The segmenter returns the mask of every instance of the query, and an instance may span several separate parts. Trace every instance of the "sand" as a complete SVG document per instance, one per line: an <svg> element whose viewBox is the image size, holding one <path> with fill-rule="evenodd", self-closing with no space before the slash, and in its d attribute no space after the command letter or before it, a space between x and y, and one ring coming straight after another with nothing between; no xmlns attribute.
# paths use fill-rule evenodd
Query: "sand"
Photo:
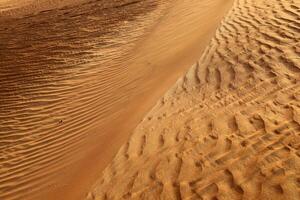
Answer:
<svg viewBox="0 0 300 200"><path fill-rule="evenodd" d="M113 160L106 168L87 196L87 200L140 199L267 199L300 199L300 193L300 59L300 2L296 0L236 0L229 13L223 20L216 33L202 56L176 84L163 96L135 129L130 138L121 148Z"/></svg>
<svg viewBox="0 0 300 200"><path fill-rule="evenodd" d="M120 148L129 138L132 132L158 100L189 68L201 55L222 19L232 5L232 1L216 0L193 0L175 1L171 0L149 1L118 0L114 1L99 0L57 1L12 1L0 1L0 84L0 199L44 200L51 199L73 200L84 199L92 186L101 175L102 171L112 160Z"/></svg>
<svg viewBox="0 0 300 200"><path fill-rule="evenodd" d="M55 9L60 9L67 6L73 6L78 5L87 0L0 0L0 16L3 17L11 17L15 18L16 17L29 16L35 14L39 14L40 12L47 11Z"/></svg>
<svg viewBox="0 0 300 200"><path fill-rule="evenodd" d="M116 0L25 0L0 0L0 200L65 200L174 199L300 199L300 58L300 2L296 0Z"/></svg>

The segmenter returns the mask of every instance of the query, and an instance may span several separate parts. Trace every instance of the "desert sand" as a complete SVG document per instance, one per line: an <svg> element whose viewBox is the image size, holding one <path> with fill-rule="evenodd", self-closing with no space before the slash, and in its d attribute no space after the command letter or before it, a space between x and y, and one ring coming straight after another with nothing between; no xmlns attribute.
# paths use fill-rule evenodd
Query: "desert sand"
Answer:
<svg viewBox="0 0 300 200"><path fill-rule="evenodd" d="M0 199L43 200L75 200L84 199L105 168L112 160L120 148L129 138L132 132L160 98L189 68L201 55L220 24L221 20L231 7L233 1L215 0L185 0L181 1L165 0L149 1L118 0L114 1L100 0L89 1L85 0L72 1L68 0L46 0L34 1L0 0L0 7L0 140Z"/></svg>
<svg viewBox="0 0 300 200"><path fill-rule="evenodd" d="M0 0L0 200L72 200L167 199L300 199L300 43L300 2L296 0L116 0L30 0L26 1Z"/></svg>
<svg viewBox="0 0 300 200"><path fill-rule="evenodd" d="M216 33L201 58L189 70L158 102L133 132L131 137L122 147L92 188L86 199L92 200L132 199L276 199L300 199L300 43L300 1L294 0L236 0L229 13L223 20Z"/></svg>

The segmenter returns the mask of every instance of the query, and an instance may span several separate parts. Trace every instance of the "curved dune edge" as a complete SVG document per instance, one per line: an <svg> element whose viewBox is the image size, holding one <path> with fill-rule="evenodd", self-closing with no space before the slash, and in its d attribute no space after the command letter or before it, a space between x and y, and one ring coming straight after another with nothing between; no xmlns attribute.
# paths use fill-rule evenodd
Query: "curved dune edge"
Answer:
<svg viewBox="0 0 300 200"><path fill-rule="evenodd" d="M87 200L141 199L299 199L300 191L300 62L299 26L300 2L296 0L236 0L233 7L220 26L200 60L190 68L186 75L175 84L148 114L137 127L128 141L123 146L88 194Z"/></svg>
<svg viewBox="0 0 300 200"><path fill-rule="evenodd" d="M222 18L231 6L232 1L216 0L152 1L120 0L116 1L92 0L79 5L71 5L43 10L45 6L37 7L36 13L28 14L16 12L13 16L1 19L0 35L1 39L0 50L0 82L4 87L0 87L0 199L10 200L19 199L56 199L70 200L83 199L92 185L143 117L154 105L157 100L188 68L202 53L209 40L213 35Z"/></svg>

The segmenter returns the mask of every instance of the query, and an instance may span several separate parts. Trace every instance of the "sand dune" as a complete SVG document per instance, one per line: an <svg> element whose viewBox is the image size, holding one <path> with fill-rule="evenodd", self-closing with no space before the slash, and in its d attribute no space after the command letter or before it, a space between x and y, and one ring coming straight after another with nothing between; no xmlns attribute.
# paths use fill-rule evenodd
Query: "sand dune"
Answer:
<svg viewBox="0 0 300 200"><path fill-rule="evenodd" d="M223 21L201 58L164 96L137 127L128 141L122 147L91 190L87 199L195 199L300 199L300 193L300 137L300 43L300 2L296 0L236 0L230 12Z"/></svg>
<svg viewBox="0 0 300 200"><path fill-rule="evenodd" d="M11 1L0 1L0 81L1 85L0 92L0 199L10 200L17 199L56 199L83 199L92 185L143 117L167 90L191 65L202 53L223 17L231 6L232 1L215 0L151 1L120 0L110 1L105 0L23 1L9 0Z"/></svg>

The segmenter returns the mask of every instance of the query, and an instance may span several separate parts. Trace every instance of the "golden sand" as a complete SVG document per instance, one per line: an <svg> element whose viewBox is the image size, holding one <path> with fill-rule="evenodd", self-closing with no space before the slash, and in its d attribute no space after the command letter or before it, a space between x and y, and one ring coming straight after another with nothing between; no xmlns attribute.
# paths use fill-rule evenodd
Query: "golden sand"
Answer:
<svg viewBox="0 0 300 200"><path fill-rule="evenodd" d="M300 47L299 43L300 31L300 2L295 0L236 0L230 12L223 21L201 58L190 69L164 96L137 127L128 141L122 147L114 159L105 170L87 197L87 199L182 199L271 199L300 199L300 153L299 149L300 139Z"/></svg>
<svg viewBox="0 0 300 200"><path fill-rule="evenodd" d="M300 199L300 153L299 149L300 117L300 2L296 0L112 0L46 0L34 1L0 0L0 200L61 200L178 199Z"/></svg>
<svg viewBox="0 0 300 200"><path fill-rule="evenodd" d="M61 5L71 2L66 0L45 8L51 1L38 1L34 4L11 1L11 10L2 10L0 34L1 41L0 52L0 79L3 86L0 90L0 151L0 199L68 199L75 200L84 198L93 184L146 113L154 106L156 102L202 53L223 17L231 6L232 1L214 0L194 1L134 1L130 0L106 1L86 1L79 6L75 4Z"/></svg>

